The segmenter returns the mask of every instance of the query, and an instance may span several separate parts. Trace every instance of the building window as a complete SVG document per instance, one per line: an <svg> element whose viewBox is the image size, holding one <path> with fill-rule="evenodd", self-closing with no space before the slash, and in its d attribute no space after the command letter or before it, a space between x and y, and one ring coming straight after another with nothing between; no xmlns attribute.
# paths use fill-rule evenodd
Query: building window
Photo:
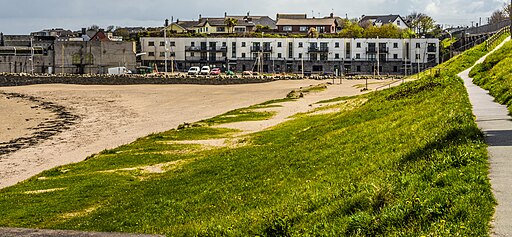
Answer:
<svg viewBox="0 0 512 237"><path fill-rule="evenodd" d="M340 59L340 54L338 53L335 54L335 59Z"/></svg>
<svg viewBox="0 0 512 237"><path fill-rule="evenodd" d="M360 59L361 57L361 56L358 52L356 55L356 59Z"/></svg>
<svg viewBox="0 0 512 237"><path fill-rule="evenodd" d="M165 57L165 52L160 52L160 57Z"/></svg>
<svg viewBox="0 0 512 237"><path fill-rule="evenodd" d="M303 42L299 42L298 45L299 48L302 48L303 46Z"/></svg>
<svg viewBox="0 0 512 237"><path fill-rule="evenodd" d="M302 53L299 53L298 56L299 59L303 58L302 57Z"/></svg>
<svg viewBox="0 0 512 237"><path fill-rule="evenodd" d="M207 26L205 29L205 32L208 32L209 30L209 28Z"/></svg>
<svg viewBox="0 0 512 237"><path fill-rule="evenodd" d="M222 47L227 47L227 43L226 42L222 42Z"/></svg>
<svg viewBox="0 0 512 237"><path fill-rule="evenodd" d="M398 25L396 26L400 26L401 24L400 20L397 20L396 24Z"/></svg>
<svg viewBox="0 0 512 237"><path fill-rule="evenodd" d="M191 52L190 56L193 57L195 57L195 53L193 52Z"/></svg>
<svg viewBox="0 0 512 237"><path fill-rule="evenodd" d="M339 48L340 47L340 43L339 42L335 42L335 48Z"/></svg>
<svg viewBox="0 0 512 237"><path fill-rule="evenodd" d="M282 42L277 42L277 47L280 47L278 48L282 47Z"/></svg>
<svg viewBox="0 0 512 237"><path fill-rule="evenodd" d="M222 57L227 57L227 53L226 52L222 52Z"/></svg>
<svg viewBox="0 0 512 237"><path fill-rule="evenodd" d="M393 57L394 59L398 59L398 54L394 54Z"/></svg>
<svg viewBox="0 0 512 237"><path fill-rule="evenodd" d="M304 32L308 31L308 27L306 26L300 26L299 30L302 32Z"/></svg>
<svg viewBox="0 0 512 237"><path fill-rule="evenodd" d="M416 43L416 48L421 48L421 44L420 43Z"/></svg>
<svg viewBox="0 0 512 237"><path fill-rule="evenodd" d="M421 58L420 54L416 54L416 60L420 60Z"/></svg>
<svg viewBox="0 0 512 237"><path fill-rule="evenodd" d="M155 46L155 42L153 41L149 41L148 44L148 46Z"/></svg>
<svg viewBox="0 0 512 237"><path fill-rule="evenodd" d="M361 43L359 41L356 45L356 48L361 48Z"/></svg>
<svg viewBox="0 0 512 237"><path fill-rule="evenodd" d="M398 48L398 43L394 43L393 46L394 48Z"/></svg>
<svg viewBox="0 0 512 237"><path fill-rule="evenodd" d="M280 53L279 52L277 56L279 59L282 58L282 54Z"/></svg>
<svg viewBox="0 0 512 237"><path fill-rule="evenodd" d="M217 32L225 32L225 27L217 27Z"/></svg>
<svg viewBox="0 0 512 237"><path fill-rule="evenodd" d="M241 45L241 47L246 47L246 42L242 42Z"/></svg>
<svg viewBox="0 0 512 237"><path fill-rule="evenodd" d="M176 55L175 52L170 52L170 56L173 57L177 56Z"/></svg>
<svg viewBox="0 0 512 237"><path fill-rule="evenodd" d="M191 47L195 47L195 42L191 42Z"/></svg>
<svg viewBox="0 0 512 237"><path fill-rule="evenodd" d="M147 54L151 57L154 57L155 56L155 52L150 52Z"/></svg>
<svg viewBox="0 0 512 237"><path fill-rule="evenodd" d="M325 27L323 26L320 26L316 27L318 33L325 33Z"/></svg>
<svg viewBox="0 0 512 237"><path fill-rule="evenodd" d="M356 66L356 72L361 72L361 66Z"/></svg>
<svg viewBox="0 0 512 237"><path fill-rule="evenodd" d="M161 41L160 44L161 47L165 46L165 42L163 41Z"/></svg>
<svg viewBox="0 0 512 237"><path fill-rule="evenodd" d="M235 32L240 33L246 32L246 28L244 27L236 27L234 28Z"/></svg>
<svg viewBox="0 0 512 237"><path fill-rule="evenodd" d="M291 32L293 28L291 27L293 26L283 26L283 31L287 32Z"/></svg>
<svg viewBox="0 0 512 237"><path fill-rule="evenodd" d="M242 58L246 58L246 53L243 53L241 54Z"/></svg>
<svg viewBox="0 0 512 237"><path fill-rule="evenodd" d="M177 44L173 41L171 41L170 44L171 47L175 47L176 45Z"/></svg>
<svg viewBox="0 0 512 237"><path fill-rule="evenodd" d="M398 72L398 67L396 66L393 67L393 72Z"/></svg>

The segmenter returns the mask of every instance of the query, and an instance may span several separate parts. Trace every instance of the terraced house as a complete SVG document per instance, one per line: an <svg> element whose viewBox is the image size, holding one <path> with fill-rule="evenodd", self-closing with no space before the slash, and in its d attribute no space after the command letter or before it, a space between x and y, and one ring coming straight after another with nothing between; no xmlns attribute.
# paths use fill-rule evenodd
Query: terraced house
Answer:
<svg viewBox="0 0 512 237"><path fill-rule="evenodd" d="M168 67L172 66L175 71L185 71L192 66L202 66L207 65L237 72L246 71L261 71L267 73L295 73L316 74L387 74L400 75L414 73L439 64L439 39L369 39L325 38L218 38L205 37L203 38L168 38ZM142 63L147 66L164 67L166 52L164 38L158 38L147 37L141 39L141 48L146 54L142 56Z"/></svg>

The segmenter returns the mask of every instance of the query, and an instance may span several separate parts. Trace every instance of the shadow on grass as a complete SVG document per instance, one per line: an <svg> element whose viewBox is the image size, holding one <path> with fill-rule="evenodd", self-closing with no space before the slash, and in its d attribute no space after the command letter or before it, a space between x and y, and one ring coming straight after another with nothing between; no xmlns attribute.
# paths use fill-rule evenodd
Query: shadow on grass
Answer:
<svg viewBox="0 0 512 237"><path fill-rule="evenodd" d="M411 162L415 162L421 160L428 159L433 154L437 152L445 153L449 148L453 149L458 146L466 144L473 143L476 141L484 141L484 136L482 132L476 127L468 127L466 128L457 128L453 129L446 133L446 135L439 139L434 140L428 143L423 147L418 149L403 157L400 162L402 166L404 166ZM460 160L463 157L454 157L457 158L457 162L454 160L453 166L460 167L466 165L469 160L465 161ZM470 156L465 158L471 158Z"/></svg>

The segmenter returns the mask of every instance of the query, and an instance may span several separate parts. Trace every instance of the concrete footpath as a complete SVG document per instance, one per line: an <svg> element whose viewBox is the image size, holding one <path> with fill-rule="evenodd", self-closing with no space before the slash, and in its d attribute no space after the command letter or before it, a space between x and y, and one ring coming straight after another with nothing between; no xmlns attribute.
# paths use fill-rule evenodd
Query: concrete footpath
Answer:
<svg viewBox="0 0 512 237"><path fill-rule="evenodd" d="M0 236L3 237L164 237L160 235L129 234L119 233L110 233L88 232L71 231L49 230L28 229L16 228L0 228Z"/></svg>
<svg viewBox="0 0 512 237"><path fill-rule="evenodd" d="M492 224L491 236L512 236L512 120L506 107L495 102L493 97L485 90L473 84L469 74L471 68L459 74L463 80L469 94L469 98L473 107L473 112L476 117L476 121L479 127L485 135L485 138L488 145L488 151L490 158L490 179L494 195L498 203ZM497 49L504 45L511 38L509 37L506 41L496 48ZM488 54L477 62L477 64L484 61Z"/></svg>

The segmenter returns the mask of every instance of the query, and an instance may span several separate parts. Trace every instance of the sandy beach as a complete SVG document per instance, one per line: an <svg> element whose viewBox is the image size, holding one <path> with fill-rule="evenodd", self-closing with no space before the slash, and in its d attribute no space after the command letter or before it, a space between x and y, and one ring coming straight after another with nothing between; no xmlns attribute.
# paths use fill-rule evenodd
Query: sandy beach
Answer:
<svg viewBox="0 0 512 237"><path fill-rule="evenodd" d="M58 166L82 161L93 154L125 144L152 133L167 131L187 122L193 122L212 117L237 108L245 107L274 99L284 98L291 90L327 82L328 81L302 80L294 81L290 80L261 84L218 86L188 85L154 85L108 86L50 85L41 85L0 88L0 92L17 93L36 97L64 107L69 112L81 118L69 128L37 144L0 157L0 188L8 187L31 177L45 170ZM28 102L8 99L0 97L0 108L13 115L3 114L0 133L1 140L5 141L29 134L31 128L41 121L52 118L52 113L35 108ZM364 80L354 81L344 81L343 85L332 85L325 91L309 96L295 106L287 106L286 116L281 116L266 127L284 121L288 115L307 110L309 103L336 97L360 94L360 87L356 88L355 85L364 84ZM371 88L375 88L387 82L372 80Z"/></svg>

